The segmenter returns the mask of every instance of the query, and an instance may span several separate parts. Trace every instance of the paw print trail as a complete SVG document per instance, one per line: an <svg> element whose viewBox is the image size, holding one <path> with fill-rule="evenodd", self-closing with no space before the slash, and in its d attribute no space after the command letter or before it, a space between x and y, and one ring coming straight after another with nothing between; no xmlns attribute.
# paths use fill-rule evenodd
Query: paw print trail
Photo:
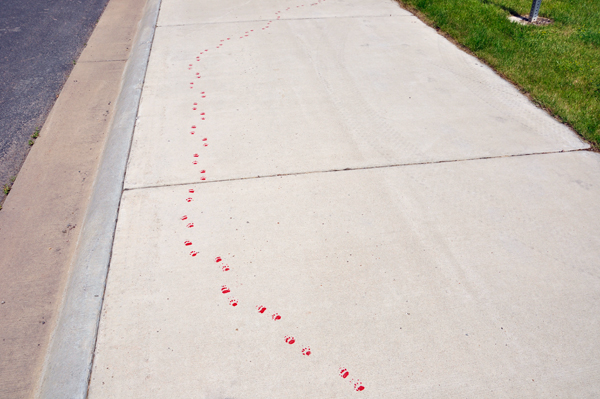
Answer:
<svg viewBox="0 0 600 399"><path fill-rule="evenodd" d="M272 22L280 20L285 13L292 13L307 6L316 6L327 0L319 0L312 3L290 5L273 13L274 20L270 20L252 29L248 29L235 35L220 38L216 43L207 46L193 57L193 62L185 64L190 75L189 89L201 90L188 105L189 115L193 122L187 136L190 141L190 146L194 151L188 167L197 168L205 162L202 151L208 151L208 138L202 123L208 120L208 111L204 111L207 102L208 94L203 85L205 73L201 73L197 68L201 62L205 62L206 56L224 48L238 38L246 42L256 34L261 32L265 33L274 26ZM223 295L228 295L226 301L232 308L248 308L244 301L240 303L236 297L232 296L238 283L233 284L236 274L233 268L223 261L222 257L218 256L213 259L217 266L214 271L219 273L225 281L221 281L217 287ZM276 325L287 328L293 321L286 318L285 322L279 313L273 311L269 305L260 304L255 306L253 311L254 317L263 317ZM310 346L298 343L295 337L290 335L285 335L282 344L282 351L286 346L290 349L298 348L296 353L304 358L309 358L313 353ZM338 372L341 377L350 383L353 390L357 392L363 391L365 388L361 381L354 379L348 379L350 374L347 368L341 367ZM194 220L189 220L187 214L180 218L184 223L186 230L194 227ZM200 182L206 181L206 169L195 169ZM184 240L185 248L193 245L192 240ZM189 195L185 200L189 204L194 201L193 195ZM189 254L192 258L200 254L193 250ZM190 188L189 194L194 194L195 190Z"/></svg>

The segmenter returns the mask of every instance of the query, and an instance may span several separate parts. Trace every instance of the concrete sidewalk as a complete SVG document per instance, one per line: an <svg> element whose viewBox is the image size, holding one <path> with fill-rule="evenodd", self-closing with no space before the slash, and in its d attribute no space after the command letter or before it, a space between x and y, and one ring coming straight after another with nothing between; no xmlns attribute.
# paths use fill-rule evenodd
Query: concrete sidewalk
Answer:
<svg viewBox="0 0 600 399"><path fill-rule="evenodd" d="M125 180L89 390L89 398L226 398L465 397L596 397L600 394L598 328L600 320L600 206L600 157L568 129L531 104L516 89L390 0L216 1L162 0Z"/></svg>

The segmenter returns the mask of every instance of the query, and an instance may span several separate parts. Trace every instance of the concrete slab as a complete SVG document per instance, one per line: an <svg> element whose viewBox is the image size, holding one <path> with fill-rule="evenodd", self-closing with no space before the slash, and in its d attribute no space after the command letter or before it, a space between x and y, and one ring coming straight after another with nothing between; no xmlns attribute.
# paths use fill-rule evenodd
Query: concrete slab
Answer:
<svg viewBox="0 0 600 399"><path fill-rule="evenodd" d="M130 190L123 195L89 394L89 398L269 398L348 397L363 385L362 398L404 397L593 397L600 391L597 331L600 320L600 225L600 208L595 205L600 194L600 155L588 151L436 164L310 174ZM347 369L349 376L342 379L339 369ZM311 355L303 355L302 349L310 347Z"/></svg>
<svg viewBox="0 0 600 399"><path fill-rule="evenodd" d="M256 1L250 0L213 0L198 2L192 2L185 0L175 0L163 3L157 26L224 23L284 19L304 19L350 17L357 16L363 17L400 16L410 16L412 13L400 8L394 1L379 1L375 8L372 1L350 0L314 0L310 1L294 0L287 0L283 1L273 0Z"/></svg>
<svg viewBox="0 0 600 399"><path fill-rule="evenodd" d="M353 2L328 2L310 6L310 10L324 10L337 18L253 20L264 8L248 1L235 9L236 15L248 15L247 22L180 25L158 28L144 88L126 181L127 188L304 172L548 152L588 148L574 133L534 106L513 87L476 59L464 53L414 17L408 16L391 1L373 0L356 7L358 17L345 17ZM204 7L219 9L212 3L166 1L161 10L161 20L175 18L169 10L185 13L188 17L177 16L185 23L194 18L205 18ZM393 10L392 16L371 17L379 10ZM294 10L283 9L282 16L300 18ZM219 12L227 13L224 5Z"/></svg>

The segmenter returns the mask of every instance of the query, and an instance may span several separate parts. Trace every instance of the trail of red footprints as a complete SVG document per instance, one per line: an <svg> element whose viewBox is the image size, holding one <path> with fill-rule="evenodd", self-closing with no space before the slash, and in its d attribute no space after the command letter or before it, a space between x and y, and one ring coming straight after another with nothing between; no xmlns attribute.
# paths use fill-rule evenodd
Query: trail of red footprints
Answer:
<svg viewBox="0 0 600 399"><path fill-rule="evenodd" d="M197 146L201 148L209 147L208 137L202 137L201 121L206 121L207 116L205 112L201 110L200 101L207 98L207 93L201 90L196 101L191 104L191 111L194 118L197 122L191 126L189 134L195 137L201 137L200 142ZM349 381L354 390L359 392L365 389L364 385L357 379L352 378L348 379L350 373L346 367L339 367L339 376L345 380ZM191 73L192 80L189 84L189 89L195 89L201 86L202 76L199 72L194 72L194 62L187 64L187 68ZM277 322L283 318L278 312L268 311L267 306L261 305L256 305L257 315L265 315L271 318L272 322ZM239 302L233 295L230 289L227 285L221 285L220 289L221 293L225 295L227 303L234 308L238 306ZM215 262L223 272L229 272L232 268L223 262L222 257L216 257ZM299 352L302 356L310 357L312 353L310 346L306 345L299 345L301 348ZM289 345L294 345L298 342L295 337L288 335L282 337L282 343ZM231 42L232 37L228 37L220 40L216 46L210 48L217 50L223 47L226 43ZM198 165L201 158L200 152L194 152L191 157L191 165ZM240 34L239 40L248 38L255 33L254 28ZM187 222L184 227L191 228L195 227L193 221L188 221L188 216L184 215L180 219ZM196 63L201 62L201 56L208 52L209 48L202 50L195 58ZM205 181L206 170L202 169L199 172L199 177L201 181ZM273 21L271 20L259 29L263 31L269 29ZM184 246L190 247L194 244L189 240L184 240ZM309 4L308 6L315 6L327 0L318 0L317 2ZM282 11L275 12L276 20L281 18ZM193 250L188 254L195 258L199 253ZM189 203L193 201L193 197L188 195L185 201ZM195 194L195 189L189 189L189 194ZM306 6L303 3L294 8L301 8ZM283 11L289 11L294 7L288 7Z"/></svg>

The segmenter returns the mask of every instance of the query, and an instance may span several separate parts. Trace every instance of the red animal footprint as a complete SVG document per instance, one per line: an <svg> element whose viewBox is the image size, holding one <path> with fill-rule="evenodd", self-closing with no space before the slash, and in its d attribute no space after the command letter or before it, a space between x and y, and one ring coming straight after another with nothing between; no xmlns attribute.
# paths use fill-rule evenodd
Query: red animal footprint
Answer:
<svg viewBox="0 0 600 399"><path fill-rule="evenodd" d="M228 265L223 265L222 270L224 272L229 271L230 269Z"/></svg>
<svg viewBox="0 0 600 399"><path fill-rule="evenodd" d="M215 263L216 261L217 263L222 261L222 258L220 257L216 257L215 259Z"/></svg>
<svg viewBox="0 0 600 399"><path fill-rule="evenodd" d="M192 242L188 240L187 240L183 243L187 246L193 245L192 244Z"/></svg>
<svg viewBox="0 0 600 399"><path fill-rule="evenodd" d="M295 343L295 341L294 337L288 336L285 337L285 342L289 344L290 344L290 345Z"/></svg>
<svg viewBox="0 0 600 399"><path fill-rule="evenodd" d="M192 223L188 223L186 227L189 228L193 228L194 226L194 224Z"/></svg>
<svg viewBox="0 0 600 399"><path fill-rule="evenodd" d="M201 177L201 181L205 181L207 179L205 177Z"/></svg>
<svg viewBox="0 0 600 399"><path fill-rule="evenodd" d="M205 170L201 170L200 173L203 174L207 172Z"/></svg>
<svg viewBox="0 0 600 399"><path fill-rule="evenodd" d="M182 216L181 219L182 221L187 219L189 217L186 215Z"/></svg>
<svg viewBox="0 0 600 399"><path fill-rule="evenodd" d="M186 201L188 202L190 202L194 199L190 198L187 198Z"/></svg>
<svg viewBox="0 0 600 399"><path fill-rule="evenodd" d="M189 193L194 193L195 192L194 189L189 189Z"/></svg>
<svg viewBox="0 0 600 399"><path fill-rule="evenodd" d="M190 134L193 135L195 134L195 131L191 131Z"/></svg>
<svg viewBox="0 0 600 399"><path fill-rule="evenodd" d="M207 138L203 138L202 141L207 141Z"/></svg>
<svg viewBox="0 0 600 399"><path fill-rule="evenodd" d="M274 321L282 319L281 318L281 316L277 313L276 313L272 315L272 318Z"/></svg>
<svg viewBox="0 0 600 399"><path fill-rule="evenodd" d="M197 256L198 252L194 251L192 251L191 250L190 255L193 257Z"/></svg>
<svg viewBox="0 0 600 399"><path fill-rule="evenodd" d="M345 379L346 378L348 377L349 373L346 368L340 368L340 369L339 373L341 377Z"/></svg>
<svg viewBox="0 0 600 399"><path fill-rule="evenodd" d="M230 298L229 302L231 306L235 307L236 306L238 305L238 301L234 298Z"/></svg>
<svg viewBox="0 0 600 399"><path fill-rule="evenodd" d="M258 312L262 314L266 311L266 307L262 306L258 305L260 306L257 306L257 308Z"/></svg>
<svg viewBox="0 0 600 399"><path fill-rule="evenodd" d="M309 356L311 355L311 352L310 347L306 347L302 349L302 355Z"/></svg>
<svg viewBox="0 0 600 399"><path fill-rule="evenodd" d="M229 288L225 285L223 285L221 289L221 290L223 294L230 293L230 292Z"/></svg>
<svg viewBox="0 0 600 399"><path fill-rule="evenodd" d="M192 156L194 157L199 157L199 153L198 155L197 153Z"/></svg>
<svg viewBox="0 0 600 399"><path fill-rule="evenodd" d="M357 391L363 391L365 388L363 384L358 380L356 380L356 382L354 384L354 389Z"/></svg>
<svg viewBox="0 0 600 399"><path fill-rule="evenodd" d="M192 129L196 129L196 125L192 125L191 127Z"/></svg>
<svg viewBox="0 0 600 399"><path fill-rule="evenodd" d="M195 165L196 165L199 163L196 161L191 162Z"/></svg>

